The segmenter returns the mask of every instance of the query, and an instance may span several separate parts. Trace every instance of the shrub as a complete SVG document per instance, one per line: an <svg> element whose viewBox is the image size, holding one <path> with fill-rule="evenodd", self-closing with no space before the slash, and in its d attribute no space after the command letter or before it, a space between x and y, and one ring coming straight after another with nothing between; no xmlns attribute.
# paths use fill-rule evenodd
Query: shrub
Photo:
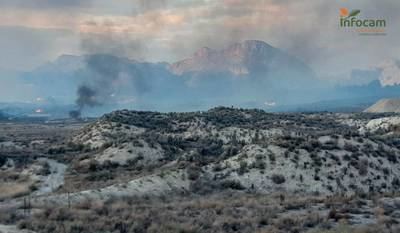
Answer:
<svg viewBox="0 0 400 233"><path fill-rule="evenodd" d="M46 176L50 174L51 174L50 167L51 166L47 163L49 162L45 162L42 166L43 167L39 170L38 175Z"/></svg>
<svg viewBox="0 0 400 233"><path fill-rule="evenodd" d="M310 141L303 143L304 144L300 147L303 149L308 150L306 151L311 152L321 147L321 143L317 140L310 140Z"/></svg>
<svg viewBox="0 0 400 233"><path fill-rule="evenodd" d="M200 177L201 173L201 168L197 166L192 165L188 167L187 170L188 179L191 180L196 180Z"/></svg>
<svg viewBox="0 0 400 233"><path fill-rule="evenodd" d="M110 180L114 179L114 176L112 172L105 170L97 172L91 173L85 178L89 181L103 181Z"/></svg>
<svg viewBox="0 0 400 233"><path fill-rule="evenodd" d="M351 152L356 152L358 151L358 147L349 143L345 143L344 146L344 150Z"/></svg>
<svg viewBox="0 0 400 233"><path fill-rule="evenodd" d="M272 164L274 164L276 160L275 155L273 153L269 153L268 156Z"/></svg>
<svg viewBox="0 0 400 233"><path fill-rule="evenodd" d="M363 160L359 160L357 166L358 170L360 175L364 176L367 175L368 171L368 161L364 159Z"/></svg>
<svg viewBox="0 0 400 233"><path fill-rule="evenodd" d="M255 168L262 170L264 170L266 168L266 164L263 160L259 159L257 159L254 163L253 161L252 167Z"/></svg>
<svg viewBox="0 0 400 233"><path fill-rule="evenodd" d="M244 173L248 172L248 165L246 161L242 161L241 160L240 165L238 172L239 175L243 175Z"/></svg>
<svg viewBox="0 0 400 233"><path fill-rule="evenodd" d="M281 184L285 182L286 181L284 176L279 174L273 174L271 178L274 183L277 184Z"/></svg>
<svg viewBox="0 0 400 233"><path fill-rule="evenodd" d="M200 194L202 195L212 193L219 189L217 182L214 181L205 177L190 182L189 191L193 193Z"/></svg>
<svg viewBox="0 0 400 233"><path fill-rule="evenodd" d="M228 188L236 190L244 190L245 188L239 181L231 180L226 180L221 183L221 187L225 189L229 189Z"/></svg>
<svg viewBox="0 0 400 233"><path fill-rule="evenodd" d="M100 149L103 150L104 150L112 146L114 144L111 142L106 142L103 144L102 145Z"/></svg>
<svg viewBox="0 0 400 233"><path fill-rule="evenodd" d="M1 167L6 163L7 159L5 157L1 156L0 157L0 167Z"/></svg>
<svg viewBox="0 0 400 233"><path fill-rule="evenodd" d="M335 150L340 149L338 145L338 140L331 140L327 141L323 144L321 145L321 149L326 150Z"/></svg>
<svg viewBox="0 0 400 233"><path fill-rule="evenodd" d="M49 148L48 150L48 154L62 154L66 152L66 149L63 147L58 147L54 148Z"/></svg>
<svg viewBox="0 0 400 233"><path fill-rule="evenodd" d="M214 172L218 172L223 170L224 169L222 165L219 163L215 163L217 164L214 164L212 169L213 169Z"/></svg>
<svg viewBox="0 0 400 233"><path fill-rule="evenodd" d="M93 159L91 160L90 160L89 164L88 169L90 172L94 172L100 169L100 167L97 161Z"/></svg>
<svg viewBox="0 0 400 233"><path fill-rule="evenodd" d="M393 178L392 182L392 186L399 187L400 187L400 180L397 178Z"/></svg>

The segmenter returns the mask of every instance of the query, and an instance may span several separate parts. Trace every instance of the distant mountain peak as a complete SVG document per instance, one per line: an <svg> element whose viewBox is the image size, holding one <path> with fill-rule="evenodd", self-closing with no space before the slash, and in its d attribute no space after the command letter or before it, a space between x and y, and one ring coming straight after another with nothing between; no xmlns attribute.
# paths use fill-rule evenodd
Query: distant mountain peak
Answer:
<svg viewBox="0 0 400 233"><path fill-rule="evenodd" d="M274 48L274 47L263 41L259 40L247 40L242 43L239 43L243 46L250 49L254 49L256 50L264 48Z"/></svg>
<svg viewBox="0 0 400 233"><path fill-rule="evenodd" d="M208 47L203 47L199 49L194 53L195 58L196 57L207 57L212 53L216 51Z"/></svg>
<svg viewBox="0 0 400 233"><path fill-rule="evenodd" d="M263 41L257 40L247 40L243 42L231 44L220 50L216 50L206 47L201 48L194 53L194 55L186 59L174 63L170 66L170 70L175 74L180 75L187 73L199 73L216 72L229 73L236 76L245 75L256 73L273 71L283 69L295 69L308 72L310 70L304 63Z"/></svg>

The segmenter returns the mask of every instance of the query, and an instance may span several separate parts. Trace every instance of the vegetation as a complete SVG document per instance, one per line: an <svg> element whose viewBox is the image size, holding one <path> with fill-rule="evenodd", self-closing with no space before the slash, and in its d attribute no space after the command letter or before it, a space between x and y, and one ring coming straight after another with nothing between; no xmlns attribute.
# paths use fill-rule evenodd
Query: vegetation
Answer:
<svg viewBox="0 0 400 233"><path fill-rule="evenodd" d="M0 217L1 221L17 221L19 228L33 230L39 233L62 232L68 233L83 232L87 233L104 232L116 232L120 233L137 232L161 232L274 232L280 233L293 232L333 232L357 232L361 233L376 232L398 232L399 228L395 223L391 222L390 217L383 211L375 213L380 218L379 223L366 226L351 226L345 224L351 214L362 216L361 210L367 207L361 196L345 197L337 196L324 199L323 198L282 195L262 195L241 193L230 191L211 195L193 196L134 197L112 198L106 201L96 200L88 200L82 203L73 205L69 207L47 207L42 211L34 214L27 218L21 218L15 215L2 213ZM326 209L329 214L325 215L311 208L307 211L308 206L318 206ZM369 217L374 218L374 213Z"/></svg>
<svg viewBox="0 0 400 233"><path fill-rule="evenodd" d="M396 127L374 131L362 131L360 127L376 116L368 114L294 113L272 114L259 110L218 107L205 112L177 113L144 112L123 110L111 113L77 131L70 132L66 130L69 126L17 126L10 131L5 124L0 132L0 160L0 165L8 164L1 169L0 199L4 201L4 205L0 205L0 223L17 224L20 228L33 230L38 233L47 232L83 233L98 232L164 232L362 232L373 229L377 232L398 232L398 212L394 207L398 201L399 177L400 133ZM43 181L59 174L52 174L54 161L68 165L63 186L49 194L38 197L31 215L21 201L43 185ZM356 227L357 221L373 222L369 229ZM54 160L51 164L39 162L42 157ZM32 132L29 127L36 127Z"/></svg>

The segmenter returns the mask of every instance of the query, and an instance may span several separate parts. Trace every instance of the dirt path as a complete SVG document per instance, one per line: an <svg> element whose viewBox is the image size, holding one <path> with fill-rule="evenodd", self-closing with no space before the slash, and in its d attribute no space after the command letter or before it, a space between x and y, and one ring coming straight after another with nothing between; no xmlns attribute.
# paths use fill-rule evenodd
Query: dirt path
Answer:
<svg viewBox="0 0 400 233"><path fill-rule="evenodd" d="M65 173L67 166L54 160L45 158L39 158L39 161L43 162L47 162L49 165L51 174L47 176L43 177L42 182L38 190L33 193L35 196L47 194L52 192L64 184L64 179Z"/></svg>

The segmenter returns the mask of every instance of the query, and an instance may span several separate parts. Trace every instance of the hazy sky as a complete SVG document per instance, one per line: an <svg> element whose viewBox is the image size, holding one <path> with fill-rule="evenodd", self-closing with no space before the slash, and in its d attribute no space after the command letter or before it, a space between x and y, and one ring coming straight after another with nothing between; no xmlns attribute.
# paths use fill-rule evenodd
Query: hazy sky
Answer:
<svg viewBox="0 0 400 233"><path fill-rule="evenodd" d="M28 70L62 54L78 54L102 52L119 55L141 60L172 62L189 56L200 47L222 48L230 43L251 39L262 40L276 47L281 48L305 61L322 77L337 78L348 73L352 68L367 68L390 58L400 58L400 13L400 2L396 0L354 0L350 1L316 0L301 1L293 0L137 0L0 0L0 49L6 59L0 59L0 70ZM387 23L386 36L361 36L351 30L339 28L339 10L342 7L361 10L360 18L384 18Z"/></svg>

